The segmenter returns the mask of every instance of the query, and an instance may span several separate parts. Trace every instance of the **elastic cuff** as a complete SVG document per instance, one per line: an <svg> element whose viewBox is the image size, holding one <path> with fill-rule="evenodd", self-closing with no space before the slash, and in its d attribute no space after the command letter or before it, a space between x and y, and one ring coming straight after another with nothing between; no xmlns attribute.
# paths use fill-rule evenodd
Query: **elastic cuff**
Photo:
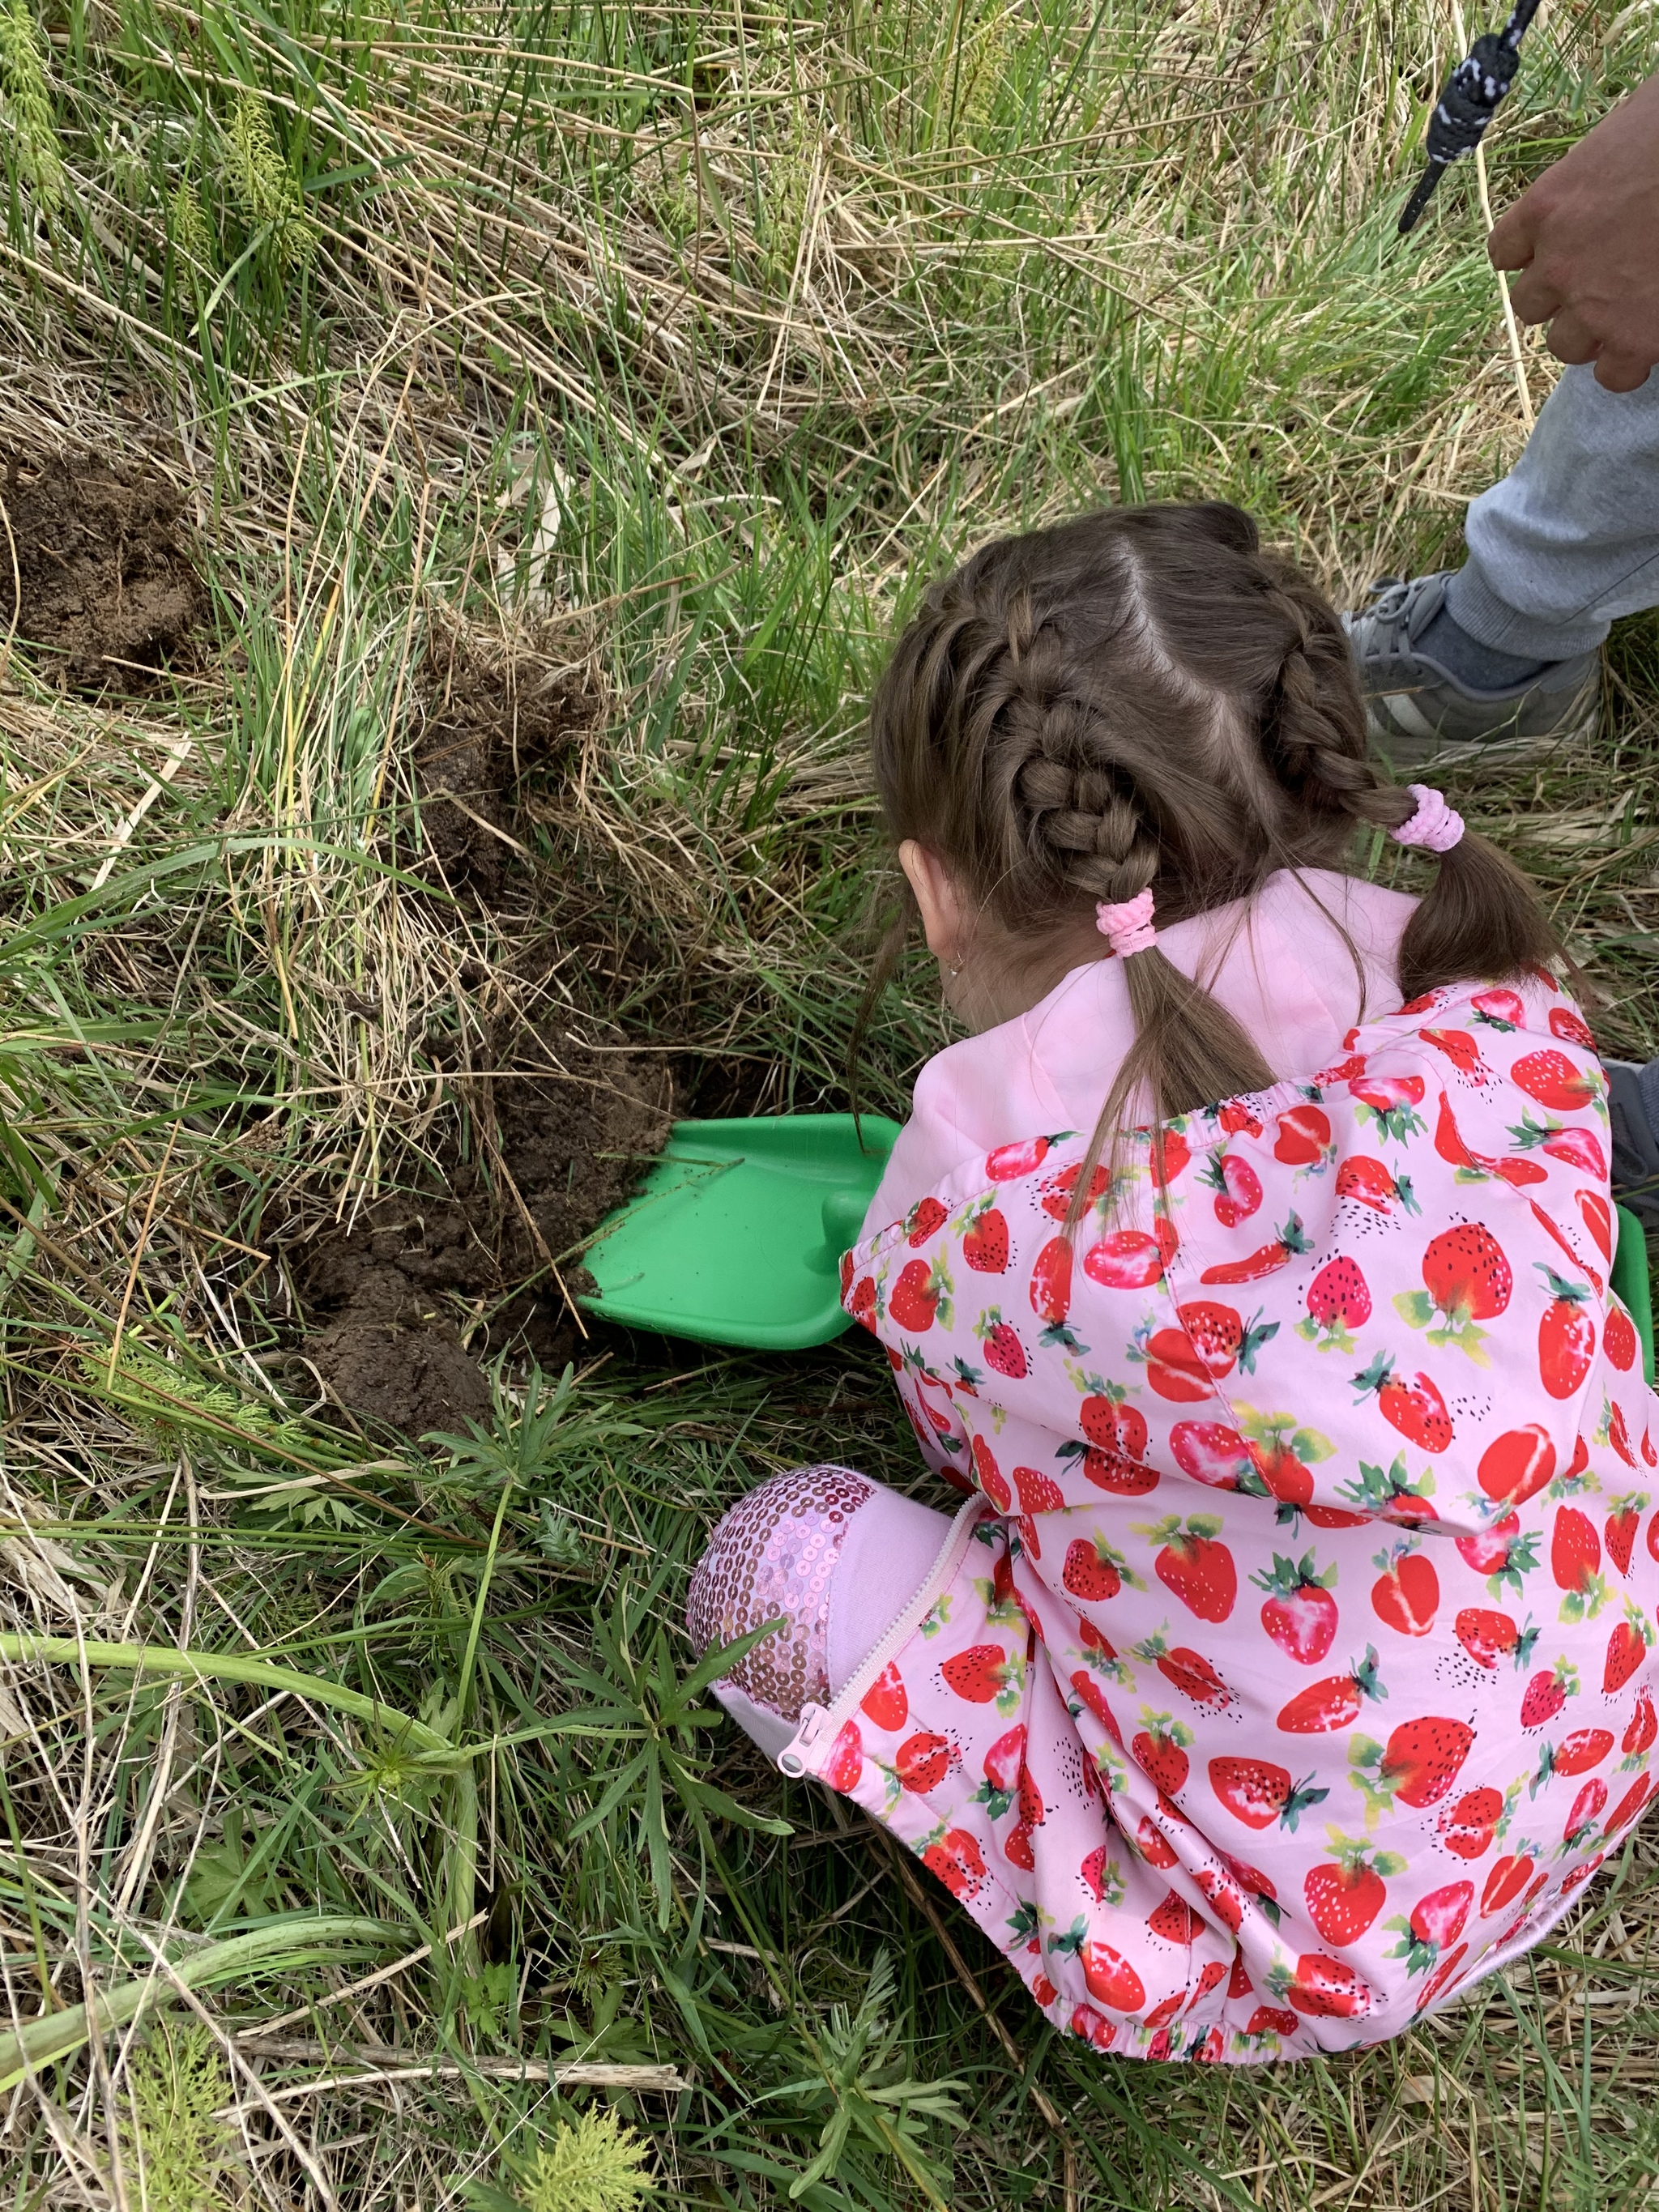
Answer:
<svg viewBox="0 0 1659 2212"><path fill-rule="evenodd" d="M1488 586L1472 553L1448 585L1445 605L1453 622L1468 635L1488 647L1523 659L1550 662L1565 660L1599 648L1609 634L1610 623L1581 617L1574 621L1553 625L1526 614L1505 603Z"/></svg>

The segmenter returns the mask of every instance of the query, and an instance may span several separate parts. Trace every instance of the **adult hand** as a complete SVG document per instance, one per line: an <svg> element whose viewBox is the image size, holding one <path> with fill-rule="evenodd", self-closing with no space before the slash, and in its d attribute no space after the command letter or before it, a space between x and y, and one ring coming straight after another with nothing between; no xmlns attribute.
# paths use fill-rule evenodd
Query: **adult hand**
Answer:
<svg viewBox="0 0 1659 2212"><path fill-rule="evenodd" d="M1659 358L1659 78L1656 76L1634 92L1544 173L1495 226L1487 242L1490 259L1500 270L1520 271L1510 289L1514 312L1525 323L1549 321L1548 346L1556 357L1570 364L1595 362L1596 380L1609 391L1627 392L1640 386Z"/></svg>

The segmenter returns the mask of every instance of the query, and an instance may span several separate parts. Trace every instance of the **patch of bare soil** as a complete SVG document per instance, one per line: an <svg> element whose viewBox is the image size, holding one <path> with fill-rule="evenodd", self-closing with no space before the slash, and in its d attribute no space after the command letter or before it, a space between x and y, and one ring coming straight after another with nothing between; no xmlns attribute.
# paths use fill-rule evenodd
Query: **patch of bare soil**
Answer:
<svg viewBox="0 0 1659 2212"><path fill-rule="evenodd" d="M91 458L31 463L11 455L7 460L3 496L5 528L0 528L0 629L40 650L43 667L72 689L97 690L112 684L128 689L166 665L191 659L193 635L208 611L208 596L188 550L182 501L172 487L149 471Z"/></svg>
<svg viewBox="0 0 1659 2212"><path fill-rule="evenodd" d="M452 892L471 891L487 905L500 900L510 866L524 848L514 828L534 788L558 771L598 716L602 696L586 665L562 662L554 653L491 652L474 634L458 631L434 641L422 668L416 695L423 720L414 752L424 848L420 866L434 872Z"/></svg>
<svg viewBox="0 0 1659 2212"><path fill-rule="evenodd" d="M489 1396L479 1361L506 1342L520 1341L550 1370L580 1355L583 1336L568 1301L585 1280L579 1263L565 1257L631 1189L665 1143L673 1113L672 1080L665 1059L537 1033L520 1039L515 1055L523 1071L471 1085L475 1154L451 1161L443 1188L376 1200L350 1228L319 1234L296 1257L301 1291L314 1322L305 1352L331 1391L349 1409L416 1437L434 1429L454 1431L487 1410Z"/></svg>

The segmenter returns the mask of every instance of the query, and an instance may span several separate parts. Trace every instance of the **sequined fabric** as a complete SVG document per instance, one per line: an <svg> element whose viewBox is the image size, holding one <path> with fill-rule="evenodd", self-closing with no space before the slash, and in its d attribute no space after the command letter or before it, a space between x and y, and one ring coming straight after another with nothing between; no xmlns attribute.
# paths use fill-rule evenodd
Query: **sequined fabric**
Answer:
<svg viewBox="0 0 1659 2212"><path fill-rule="evenodd" d="M687 1607L687 1629L700 1652L712 1644L729 1642L770 1619L783 1615L788 1626L759 1643L725 1679L786 1721L797 1721L805 1703L829 1704L828 1636L830 1582L851 1516L874 1494L874 1486L854 1470L836 1465L818 1465L781 1473L738 1501L717 1525L691 1580Z"/></svg>

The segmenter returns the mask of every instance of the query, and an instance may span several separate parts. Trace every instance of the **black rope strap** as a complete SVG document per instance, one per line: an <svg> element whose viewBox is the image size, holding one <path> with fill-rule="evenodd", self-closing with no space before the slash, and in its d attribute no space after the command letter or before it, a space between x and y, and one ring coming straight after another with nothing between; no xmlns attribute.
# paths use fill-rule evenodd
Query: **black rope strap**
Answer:
<svg viewBox="0 0 1659 2212"><path fill-rule="evenodd" d="M1539 0L1519 0L1501 33L1483 34L1445 83L1430 120L1426 135L1427 167L1399 218L1399 234L1405 234L1415 226L1446 167L1474 151L1500 102L1510 91L1519 66L1521 41L1537 9Z"/></svg>

